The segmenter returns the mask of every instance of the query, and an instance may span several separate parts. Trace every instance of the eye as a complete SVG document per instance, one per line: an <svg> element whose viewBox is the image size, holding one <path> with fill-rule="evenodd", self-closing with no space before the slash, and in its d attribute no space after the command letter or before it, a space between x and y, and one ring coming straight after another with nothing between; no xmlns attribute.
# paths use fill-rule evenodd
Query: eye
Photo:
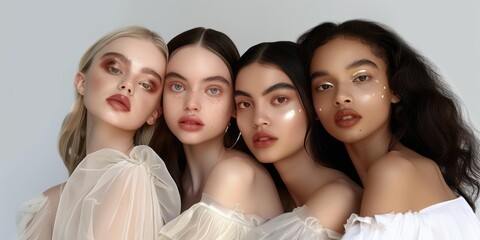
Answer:
<svg viewBox="0 0 480 240"><path fill-rule="evenodd" d="M356 82L361 82L366 81L370 79L370 77L366 75L361 75L356 77L355 77L353 81Z"/></svg>
<svg viewBox="0 0 480 240"><path fill-rule="evenodd" d="M240 109L245 109L250 107L252 105L249 103L244 101L242 102L237 103L237 108Z"/></svg>
<svg viewBox="0 0 480 240"><path fill-rule="evenodd" d="M152 89L152 85L151 87L150 83L146 82L143 82L139 83L139 85L147 90L151 90Z"/></svg>
<svg viewBox="0 0 480 240"><path fill-rule="evenodd" d="M207 89L207 92L212 95L219 95L221 92L222 91L218 88L211 88Z"/></svg>
<svg viewBox="0 0 480 240"><path fill-rule="evenodd" d="M112 66L108 67L107 66L108 71L113 74L119 74L123 73L117 68Z"/></svg>
<svg viewBox="0 0 480 240"><path fill-rule="evenodd" d="M318 85L316 88L317 91L325 91L331 88L333 88L333 84L329 83L325 83Z"/></svg>
<svg viewBox="0 0 480 240"><path fill-rule="evenodd" d="M277 97L273 100L273 104L277 105L285 103L288 101L288 97L282 96L278 97Z"/></svg>
<svg viewBox="0 0 480 240"><path fill-rule="evenodd" d="M184 90L183 86L179 84L172 84L170 87L172 91L176 92L180 92L180 91Z"/></svg>

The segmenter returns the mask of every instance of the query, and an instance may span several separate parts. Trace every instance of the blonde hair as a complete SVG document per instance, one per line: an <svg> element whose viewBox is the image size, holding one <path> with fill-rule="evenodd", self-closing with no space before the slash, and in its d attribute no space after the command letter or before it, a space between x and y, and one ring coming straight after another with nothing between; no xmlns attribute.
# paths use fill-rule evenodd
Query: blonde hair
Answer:
<svg viewBox="0 0 480 240"><path fill-rule="evenodd" d="M86 148L85 144L86 130L87 111L83 103L83 96L75 92L75 102L72 111L66 116L60 130L58 146L60 154L70 175L86 155ZM132 26L116 30L105 35L94 43L83 55L79 63L78 71L86 74L96 54L103 48L114 40L124 37L136 38L149 40L153 42L168 61L168 50L165 41L156 33L146 28L138 26ZM134 141L134 145L144 145L148 144L153 134L156 124L151 125L145 124L135 132Z"/></svg>

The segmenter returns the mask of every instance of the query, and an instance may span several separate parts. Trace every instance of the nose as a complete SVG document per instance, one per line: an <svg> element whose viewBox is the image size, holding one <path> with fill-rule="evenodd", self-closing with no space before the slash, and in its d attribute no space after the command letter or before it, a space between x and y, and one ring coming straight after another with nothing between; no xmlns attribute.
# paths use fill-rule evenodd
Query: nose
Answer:
<svg viewBox="0 0 480 240"><path fill-rule="evenodd" d="M351 103L353 99L352 98L348 91L345 91L344 89L337 87L337 91L335 100L334 105L337 106L342 106Z"/></svg>
<svg viewBox="0 0 480 240"><path fill-rule="evenodd" d="M133 83L127 78L125 78L119 83L118 88L120 90L126 90L129 95L133 95L134 91Z"/></svg>
<svg viewBox="0 0 480 240"><path fill-rule="evenodd" d="M265 113L268 111L264 111L261 109L259 109L258 106L256 110L255 108L254 119L254 128L257 128L267 126L270 124L270 120L267 114Z"/></svg>
<svg viewBox="0 0 480 240"><path fill-rule="evenodd" d="M194 92L190 92L187 94L187 98L185 102L185 110L192 111L199 111L200 109L201 104L200 103L200 95Z"/></svg>
<svg viewBox="0 0 480 240"><path fill-rule="evenodd" d="M339 96L341 97L337 97L335 103L336 106L339 106L344 105L350 103L351 103L351 99L347 97L343 96Z"/></svg>

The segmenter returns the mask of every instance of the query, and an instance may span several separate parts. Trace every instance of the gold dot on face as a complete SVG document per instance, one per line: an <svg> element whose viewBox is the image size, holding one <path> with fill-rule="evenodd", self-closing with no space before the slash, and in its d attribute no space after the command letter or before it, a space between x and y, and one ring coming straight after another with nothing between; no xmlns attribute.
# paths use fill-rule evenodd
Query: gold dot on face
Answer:
<svg viewBox="0 0 480 240"><path fill-rule="evenodd" d="M319 108L318 111L321 112L322 110L323 109Z"/></svg>

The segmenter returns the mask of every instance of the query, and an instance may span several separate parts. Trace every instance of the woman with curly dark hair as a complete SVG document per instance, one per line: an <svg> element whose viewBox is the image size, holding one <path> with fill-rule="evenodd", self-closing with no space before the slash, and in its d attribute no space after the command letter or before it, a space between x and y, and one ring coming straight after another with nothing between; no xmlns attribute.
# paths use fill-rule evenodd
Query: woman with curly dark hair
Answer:
<svg viewBox="0 0 480 240"><path fill-rule="evenodd" d="M320 24L301 36L299 40L309 54L313 101L318 117L326 131L343 143L365 188L359 215L353 214L347 223L344 239L478 239L480 235L480 223L474 212L480 186L478 181L480 173L478 141L473 130L462 117L460 107L456 98L425 58L417 53L389 28L375 22L360 20L351 20L340 24L330 23Z"/></svg>

